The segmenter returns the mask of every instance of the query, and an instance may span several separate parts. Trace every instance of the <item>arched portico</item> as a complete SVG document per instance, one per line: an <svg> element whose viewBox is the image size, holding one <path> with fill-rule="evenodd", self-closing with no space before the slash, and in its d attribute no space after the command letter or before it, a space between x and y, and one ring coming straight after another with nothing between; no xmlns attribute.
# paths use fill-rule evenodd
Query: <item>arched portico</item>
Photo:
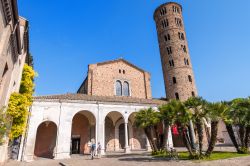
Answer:
<svg viewBox="0 0 250 166"><path fill-rule="evenodd" d="M124 149L125 149L125 152L128 152L129 147L128 140L129 140L128 133L128 124L125 119L121 112L116 111L112 111L108 113L105 118L105 150L108 151L118 151Z"/></svg>
<svg viewBox="0 0 250 166"><path fill-rule="evenodd" d="M128 118L129 130L129 141L131 149L132 150L139 150L146 149L147 143L147 138L143 130L143 129L136 127L135 122L135 120L136 112L134 112L130 114Z"/></svg>
<svg viewBox="0 0 250 166"><path fill-rule="evenodd" d="M71 139L71 149L70 147L71 154L87 154L90 152L90 148L88 145L89 142L96 142L96 120L94 115L89 111L79 111L73 116L72 120Z"/></svg>
<svg viewBox="0 0 250 166"><path fill-rule="evenodd" d="M46 121L44 122L43 122L38 126L37 131L35 144L34 155L38 157L49 158L54 158L54 154L56 145L57 131L57 126L54 122L50 121Z"/></svg>

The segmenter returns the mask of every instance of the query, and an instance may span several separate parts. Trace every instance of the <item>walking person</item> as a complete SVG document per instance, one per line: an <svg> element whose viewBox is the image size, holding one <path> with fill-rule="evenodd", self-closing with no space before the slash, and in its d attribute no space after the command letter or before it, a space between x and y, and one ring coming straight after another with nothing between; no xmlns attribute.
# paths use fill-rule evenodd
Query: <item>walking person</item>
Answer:
<svg viewBox="0 0 250 166"><path fill-rule="evenodd" d="M90 151L91 157L92 161L94 158L95 153L96 145L97 144L93 143L92 142Z"/></svg>
<svg viewBox="0 0 250 166"><path fill-rule="evenodd" d="M97 152L98 158L101 158L101 145L99 141L97 147Z"/></svg>

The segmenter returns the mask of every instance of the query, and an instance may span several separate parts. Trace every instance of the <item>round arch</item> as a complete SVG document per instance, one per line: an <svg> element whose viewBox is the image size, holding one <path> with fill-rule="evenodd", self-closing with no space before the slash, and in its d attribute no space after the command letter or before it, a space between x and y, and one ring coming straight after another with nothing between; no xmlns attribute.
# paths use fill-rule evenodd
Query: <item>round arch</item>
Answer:
<svg viewBox="0 0 250 166"><path fill-rule="evenodd" d="M129 130L130 136L130 142L131 150L137 150L146 149L147 139L146 135L145 134L143 129L139 128L135 125L135 121L136 113L138 112L133 112L129 115L128 120L131 123L130 128L130 132Z"/></svg>
<svg viewBox="0 0 250 166"><path fill-rule="evenodd" d="M56 146L57 130L57 126L54 122L50 121L44 121L38 126L37 131L35 144L34 155L38 157L49 158L54 158L54 151Z"/></svg>
<svg viewBox="0 0 250 166"><path fill-rule="evenodd" d="M115 127L115 136L117 143L118 147L117 145L116 150L119 150L124 149L125 143L125 131L124 120L122 119L120 119L116 122ZM132 124L129 120L128 123L128 143L131 149L132 145L132 139L130 138L133 138L132 125Z"/></svg>
<svg viewBox="0 0 250 166"><path fill-rule="evenodd" d="M92 112L85 110L81 111L76 112L72 118L71 137L71 154L88 154L90 150L88 144L91 140L91 142L95 142L96 136L96 120L95 116Z"/></svg>
<svg viewBox="0 0 250 166"><path fill-rule="evenodd" d="M115 151L119 150L119 137L117 135L117 131L116 126L117 122L122 121L123 123L125 122L125 118L124 118L123 114L117 111L110 111L105 117L104 124L105 122L105 150L108 151Z"/></svg>

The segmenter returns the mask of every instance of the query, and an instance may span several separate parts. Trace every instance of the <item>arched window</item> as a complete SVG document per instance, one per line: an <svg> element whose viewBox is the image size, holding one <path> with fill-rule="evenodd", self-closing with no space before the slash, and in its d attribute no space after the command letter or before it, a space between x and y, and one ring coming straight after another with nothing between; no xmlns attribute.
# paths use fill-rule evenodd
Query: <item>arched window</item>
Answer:
<svg viewBox="0 0 250 166"><path fill-rule="evenodd" d="M123 95L126 96L130 96L130 94L129 83L125 81L123 85Z"/></svg>
<svg viewBox="0 0 250 166"><path fill-rule="evenodd" d="M191 75L188 75L188 78L189 82L192 82L192 78Z"/></svg>
<svg viewBox="0 0 250 166"><path fill-rule="evenodd" d="M122 85L121 81L116 81L116 96L122 96Z"/></svg>
<svg viewBox="0 0 250 166"><path fill-rule="evenodd" d="M177 83L176 78L177 77L173 77L173 84L176 84Z"/></svg>
<svg viewBox="0 0 250 166"><path fill-rule="evenodd" d="M167 35L169 41L171 39L170 36L170 34Z"/></svg>
<svg viewBox="0 0 250 166"><path fill-rule="evenodd" d="M179 94L177 93L175 93L176 100L179 100Z"/></svg>

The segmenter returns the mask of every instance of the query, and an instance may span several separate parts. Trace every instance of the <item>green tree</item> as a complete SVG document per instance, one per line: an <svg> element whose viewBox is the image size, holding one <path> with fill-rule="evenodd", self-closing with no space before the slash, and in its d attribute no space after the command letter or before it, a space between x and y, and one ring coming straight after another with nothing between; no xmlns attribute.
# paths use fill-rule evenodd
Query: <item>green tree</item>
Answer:
<svg viewBox="0 0 250 166"><path fill-rule="evenodd" d="M229 119L231 119L226 122L227 124L227 129L231 139L234 144L235 147L239 154L240 153L248 153L249 144L250 128L250 102L249 98L238 98L231 101L231 109L228 114ZM237 138L239 138L237 141L233 128L233 126L239 127L238 128L238 136Z"/></svg>
<svg viewBox="0 0 250 166"><path fill-rule="evenodd" d="M171 101L167 104L163 105L158 108L160 112L161 116L161 118L163 125L163 132L164 136L163 145L163 149L166 149L167 148L168 134L169 134L168 132L171 126L175 123L177 110L176 109L176 102L177 101L173 100Z"/></svg>
<svg viewBox="0 0 250 166"><path fill-rule="evenodd" d="M185 145L189 152L191 158L194 158L196 155L194 151L193 150L190 138L188 133L189 127L189 123L192 118L192 112L188 109L185 106L181 101L177 100L174 100L170 103L172 103L174 110L175 108L176 115L175 122L178 126L179 133L183 134L182 135L183 141Z"/></svg>
<svg viewBox="0 0 250 166"><path fill-rule="evenodd" d="M214 148L217 140L218 128L219 122L220 120L224 120L229 109L228 105L224 102L218 102L216 103L208 103L206 109L208 117L211 119L211 137L209 142L207 151L206 152L206 156L210 156L213 151Z"/></svg>
<svg viewBox="0 0 250 166"><path fill-rule="evenodd" d="M160 119L159 112L155 111L151 108L147 109L140 110L140 111L136 113L135 119L135 123L137 127L143 128L146 135L148 139L150 144L153 151L158 151L159 149L159 147L157 138L157 134L156 127L158 123L159 125Z"/></svg>
<svg viewBox="0 0 250 166"><path fill-rule="evenodd" d="M22 135L25 130L28 116L28 110L32 103L32 97L34 90L34 79L36 75L36 74L32 67L25 64L23 70L20 88L20 93L13 93L10 98L7 111L7 115L11 117L12 121L11 131L9 135L10 139L14 139Z"/></svg>
<svg viewBox="0 0 250 166"><path fill-rule="evenodd" d="M10 128L10 121L11 121L10 117L6 115L3 108L1 109L0 110L0 145L2 145L5 141L5 139L4 139L7 133L8 135Z"/></svg>
<svg viewBox="0 0 250 166"><path fill-rule="evenodd" d="M203 145L203 136L204 138L203 125L204 127L203 119L207 117L206 116L205 107L207 102L201 97L192 97L185 101L184 103L187 109L189 109L192 113L192 120L195 124L197 130L198 136L199 149L199 153L200 157L202 155Z"/></svg>

